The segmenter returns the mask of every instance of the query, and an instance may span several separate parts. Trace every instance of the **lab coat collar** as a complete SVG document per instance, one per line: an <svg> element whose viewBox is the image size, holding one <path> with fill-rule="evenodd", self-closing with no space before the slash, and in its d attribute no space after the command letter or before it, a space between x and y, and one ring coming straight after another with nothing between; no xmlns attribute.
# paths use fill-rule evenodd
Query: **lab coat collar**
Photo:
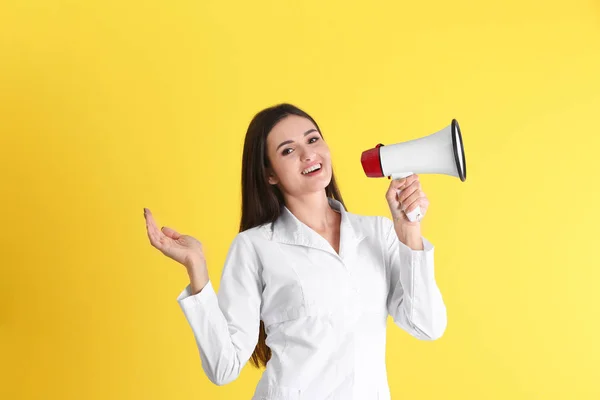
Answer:
<svg viewBox="0 0 600 400"><path fill-rule="evenodd" d="M271 235L271 240L283 243L299 245L315 248L337 254L326 239L299 220L294 215L286 206L283 206L281 214L277 220L272 224ZM328 197L328 201L330 206L341 214L340 237L340 256L356 248L356 245L365 237L357 225L359 221L354 221L352 214L348 213L342 204L338 200Z"/></svg>

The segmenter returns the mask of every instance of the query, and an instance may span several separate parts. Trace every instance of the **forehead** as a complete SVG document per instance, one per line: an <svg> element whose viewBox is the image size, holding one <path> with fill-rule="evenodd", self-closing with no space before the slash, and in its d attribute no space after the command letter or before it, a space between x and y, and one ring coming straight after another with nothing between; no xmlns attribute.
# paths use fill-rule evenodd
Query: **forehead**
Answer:
<svg viewBox="0 0 600 400"><path fill-rule="evenodd" d="M304 135L304 133L310 129L316 129L316 127L309 119L295 115L289 115L277 123L270 132L266 141L276 145L285 140L300 140Z"/></svg>

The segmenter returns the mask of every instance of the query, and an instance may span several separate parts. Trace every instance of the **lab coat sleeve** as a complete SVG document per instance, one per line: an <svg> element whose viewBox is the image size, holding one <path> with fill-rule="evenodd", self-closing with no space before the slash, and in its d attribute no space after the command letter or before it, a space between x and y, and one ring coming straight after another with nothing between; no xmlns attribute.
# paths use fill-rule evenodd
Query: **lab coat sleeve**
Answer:
<svg viewBox="0 0 600 400"><path fill-rule="evenodd" d="M447 326L447 316L446 307L434 276L434 246L422 236L424 250L414 250L407 246L398 239L392 221L386 217L382 217L384 230L384 239L386 267L389 289L387 301L387 308L396 325L403 329L415 338L423 340L436 340L442 336Z"/></svg>
<svg viewBox="0 0 600 400"><path fill-rule="evenodd" d="M259 330L262 287L259 270L260 264L253 246L243 233L238 233L229 249L222 272L218 294L216 294L211 281L196 295L192 295L190 284L182 291L177 300L193 332L200 356L202 368L211 382L217 385L224 385L236 379L253 352L257 343Z"/></svg>

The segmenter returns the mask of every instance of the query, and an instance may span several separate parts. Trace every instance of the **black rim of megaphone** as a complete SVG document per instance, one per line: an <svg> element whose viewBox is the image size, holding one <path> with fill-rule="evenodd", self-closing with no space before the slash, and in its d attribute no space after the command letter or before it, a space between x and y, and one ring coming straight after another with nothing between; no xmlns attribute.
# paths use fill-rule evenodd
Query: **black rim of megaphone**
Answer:
<svg viewBox="0 0 600 400"><path fill-rule="evenodd" d="M452 138L454 155L458 173L460 178L463 183L466 179L467 169L464 149L462 137L460 128L457 120L453 118L452 123ZM462 158L462 163L463 169L460 168L460 163L457 144L456 141L456 136L454 132L458 133L458 136L460 140L460 146Z"/></svg>

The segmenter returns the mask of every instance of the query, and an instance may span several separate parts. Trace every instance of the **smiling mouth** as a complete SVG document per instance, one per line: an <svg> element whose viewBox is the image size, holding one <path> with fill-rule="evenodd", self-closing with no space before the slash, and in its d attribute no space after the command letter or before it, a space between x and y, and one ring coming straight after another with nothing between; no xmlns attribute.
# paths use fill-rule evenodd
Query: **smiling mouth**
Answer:
<svg viewBox="0 0 600 400"><path fill-rule="evenodd" d="M320 163L308 168L303 171L302 172L303 175L308 175L312 174L321 170L322 166Z"/></svg>

